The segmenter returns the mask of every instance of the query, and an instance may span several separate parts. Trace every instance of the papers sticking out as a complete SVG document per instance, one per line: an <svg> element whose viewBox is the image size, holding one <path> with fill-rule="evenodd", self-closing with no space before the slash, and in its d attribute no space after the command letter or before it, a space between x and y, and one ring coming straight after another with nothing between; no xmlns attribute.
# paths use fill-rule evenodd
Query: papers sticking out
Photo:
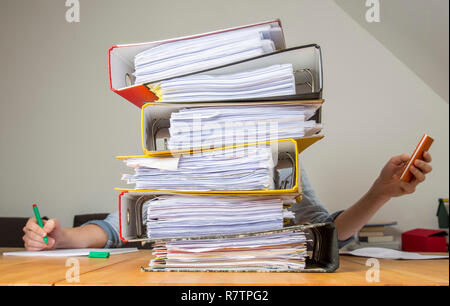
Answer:
<svg viewBox="0 0 450 306"><path fill-rule="evenodd" d="M245 196L209 196L174 195L170 196L162 196L149 200L144 203L142 210L144 226L146 225L148 238L180 238L194 236L222 235L281 229L285 218L294 218L293 213L283 208L283 201L277 197Z"/></svg>
<svg viewBox="0 0 450 306"><path fill-rule="evenodd" d="M255 190L274 189L274 165L271 148L263 146L253 146L228 149L224 150L181 155L177 170L163 170L153 167L146 162L149 157L133 158L132 164L136 174L124 174L121 180L126 180L128 184L136 184L136 189L145 190L194 190L199 191L222 190Z"/></svg>
<svg viewBox="0 0 450 306"><path fill-rule="evenodd" d="M150 168L157 168L155 169L174 171L178 169L179 157L148 157L144 159L140 158L130 158L125 161L127 166L133 168L137 168L140 166Z"/></svg>
<svg viewBox="0 0 450 306"><path fill-rule="evenodd" d="M127 253L136 252L139 250L136 248L109 248L111 249L103 248L99 249L95 248L90 248L86 249L63 249L43 251L29 251L7 252L3 253L4 256L12 256L35 257L71 257L84 256L88 256L90 252L109 252L111 255Z"/></svg>
<svg viewBox="0 0 450 306"><path fill-rule="evenodd" d="M275 65L250 71L232 74L222 75L216 75L200 74L194 75L162 81L158 83L151 84L152 90L159 95L159 102L193 102L204 101L227 100L246 99L292 95L296 95L296 87L294 73L292 64L284 64L282 65Z"/></svg>
<svg viewBox="0 0 450 306"><path fill-rule="evenodd" d="M448 254L443 256L439 255L423 255L416 253L406 252L390 249L384 248L370 247L362 248L347 252L341 254L350 255L364 257L378 258L385 259L398 259L415 260L438 259L442 259L449 258Z"/></svg>
<svg viewBox="0 0 450 306"><path fill-rule="evenodd" d="M258 236L254 236L248 235L238 238L209 239L174 241L155 244L153 255L156 257L150 261L149 267L154 270L181 271L272 271L282 270L284 271L295 270L303 270L305 266L305 259L307 255L306 240L304 233L300 232L283 232L285 233L269 234Z"/></svg>
<svg viewBox="0 0 450 306"><path fill-rule="evenodd" d="M279 35L280 28L269 25L262 25L257 27L245 28L236 31L228 32L205 36L187 40L182 40L165 43L146 50L140 53L135 56L135 84L151 83L155 81L200 71L242 60L254 57L267 53L275 51L275 45L272 39L272 35Z"/></svg>
<svg viewBox="0 0 450 306"><path fill-rule="evenodd" d="M312 135L320 131L323 126L310 119L321 105L286 105L278 106L266 105L250 106L216 107L209 107L187 108L171 114L168 145L169 150L181 150L193 148L205 148L245 143L251 143L290 138L300 138Z"/></svg>

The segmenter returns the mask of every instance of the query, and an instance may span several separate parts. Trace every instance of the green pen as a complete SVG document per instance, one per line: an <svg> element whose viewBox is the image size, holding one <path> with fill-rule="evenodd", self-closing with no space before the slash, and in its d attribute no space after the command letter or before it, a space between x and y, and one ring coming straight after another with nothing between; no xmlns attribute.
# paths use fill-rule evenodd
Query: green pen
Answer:
<svg viewBox="0 0 450 306"><path fill-rule="evenodd" d="M33 204L33 209L35 216L36 219L40 227L42 228L44 227L43 222L40 215L38 208L36 204ZM42 238L47 245L48 243L48 237L46 236Z"/></svg>
<svg viewBox="0 0 450 306"><path fill-rule="evenodd" d="M108 252L90 252L88 256L90 258L108 258L110 257L110 253Z"/></svg>

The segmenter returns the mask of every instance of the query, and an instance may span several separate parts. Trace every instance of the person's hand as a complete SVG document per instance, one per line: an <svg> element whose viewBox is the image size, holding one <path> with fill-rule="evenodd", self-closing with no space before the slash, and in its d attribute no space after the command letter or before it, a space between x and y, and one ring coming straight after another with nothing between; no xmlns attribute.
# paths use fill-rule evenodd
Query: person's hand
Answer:
<svg viewBox="0 0 450 306"><path fill-rule="evenodd" d="M23 239L26 250L31 251L37 251L55 249L58 241L62 240L62 232L60 223L57 219L43 220L44 227L42 228L38 225L36 220L34 217L29 219L23 229L24 233ZM43 239L46 235L48 238L48 244L45 244Z"/></svg>
<svg viewBox="0 0 450 306"><path fill-rule="evenodd" d="M375 182L373 188L379 197L383 197L387 199L413 193L416 189L416 187L426 179L426 175L432 171L432 167L430 163L432 159L430 154L428 152L424 152L422 160L417 159L411 167L410 170L413 176L412 182L405 182L400 180L400 176L406 164L411 157L406 154L392 157L382 170L379 176Z"/></svg>

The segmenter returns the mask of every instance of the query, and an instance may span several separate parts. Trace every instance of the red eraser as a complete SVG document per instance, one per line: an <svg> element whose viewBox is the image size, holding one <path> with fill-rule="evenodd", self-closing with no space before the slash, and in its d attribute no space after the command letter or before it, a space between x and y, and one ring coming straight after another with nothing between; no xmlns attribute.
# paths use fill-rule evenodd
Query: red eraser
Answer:
<svg viewBox="0 0 450 306"><path fill-rule="evenodd" d="M434 140L434 139L429 136L425 134L424 134L422 138L416 148L410 159L407 163L400 177L401 180L406 182L410 182L412 180L413 176L410 170L414 163L417 159L423 160L423 153L429 150Z"/></svg>

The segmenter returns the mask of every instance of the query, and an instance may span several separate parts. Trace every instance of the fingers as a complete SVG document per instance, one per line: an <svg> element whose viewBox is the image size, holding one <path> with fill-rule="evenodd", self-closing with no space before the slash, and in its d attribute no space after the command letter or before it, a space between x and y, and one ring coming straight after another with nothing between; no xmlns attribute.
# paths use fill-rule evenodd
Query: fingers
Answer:
<svg viewBox="0 0 450 306"><path fill-rule="evenodd" d="M417 185L425 181L426 177L426 174L432 171L432 169L431 165L424 161L420 160L416 160L415 162L415 166L412 165L410 168L410 172L414 177L412 181L410 182L406 182L399 180L400 186L404 194L411 194L415 192L416 190Z"/></svg>
<svg viewBox="0 0 450 306"><path fill-rule="evenodd" d="M423 158L425 162L430 163L432 160L431 154L427 151L428 152L424 152L423 154Z"/></svg>
<svg viewBox="0 0 450 306"><path fill-rule="evenodd" d="M424 173L414 166L411 166L410 168L410 172L414 175L415 179L418 182L416 183L420 183L426 180L424 179L426 178Z"/></svg>
<svg viewBox="0 0 450 306"><path fill-rule="evenodd" d="M24 239L24 247L29 251L37 251L44 250L47 246L43 241L39 241L28 239L28 238L24 236L23 241Z"/></svg>
<svg viewBox="0 0 450 306"><path fill-rule="evenodd" d="M36 241L44 243L43 237L35 232L29 230L25 233L25 237L26 237L30 240Z"/></svg>
<svg viewBox="0 0 450 306"><path fill-rule="evenodd" d="M428 162L421 160L417 159L414 163L415 168L418 169L425 174L430 173L432 171L432 167Z"/></svg>
<svg viewBox="0 0 450 306"><path fill-rule="evenodd" d="M395 156L390 159L390 163L396 166L401 166L405 164L410 158L411 157L407 154L403 153L403 154Z"/></svg>
<svg viewBox="0 0 450 306"><path fill-rule="evenodd" d="M26 241L24 244L25 249L28 251L39 251L55 249L55 243L53 239L53 242L48 244L49 245L44 244L40 244L33 241Z"/></svg>
<svg viewBox="0 0 450 306"><path fill-rule="evenodd" d="M47 223L44 219L44 229L39 226L36 222L36 218L30 218L27 222L23 230L25 234L23 237L24 243L25 248L30 251L38 251L48 249L53 249L55 246L55 239L48 236L48 244L45 244L43 237L47 236L47 232L51 232L56 226L56 221L49 222L52 220L47 221Z"/></svg>
<svg viewBox="0 0 450 306"><path fill-rule="evenodd" d="M413 182L407 183L409 182L399 181L400 183L400 187L403 191L406 194L410 194L414 193L416 189L417 183Z"/></svg>
<svg viewBox="0 0 450 306"><path fill-rule="evenodd" d="M34 251L46 249L48 246L43 240L43 238L31 231L27 231L25 235L23 236L24 244L25 248L28 250L36 250Z"/></svg>
<svg viewBox="0 0 450 306"><path fill-rule="evenodd" d="M45 232L50 233L55 229L56 225L55 219L51 219L49 220L44 223L44 227L43 228Z"/></svg>
<svg viewBox="0 0 450 306"><path fill-rule="evenodd" d="M30 218L23 229L23 230L26 234L28 230L35 233L41 237L41 238L47 236L47 234L45 230L38 225L35 218Z"/></svg>
<svg viewBox="0 0 450 306"><path fill-rule="evenodd" d="M47 249L55 249L55 246L56 242L54 238L48 237L48 244L46 246Z"/></svg>
<svg viewBox="0 0 450 306"><path fill-rule="evenodd" d="M409 159L409 155L405 154L401 154L393 157L390 159L386 166L382 171L382 175L383 175L388 179L392 178L392 176L397 174L400 175L405 165Z"/></svg>
<svg viewBox="0 0 450 306"><path fill-rule="evenodd" d="M27 231L25 235L23 236L24 244L24 245L26 249L31 251L32 250L37 251L47 249L54 249L55 247L56 242L54 238L48 237L48 244L45 244L45 243L42 237L31 231Z"/></svg>

